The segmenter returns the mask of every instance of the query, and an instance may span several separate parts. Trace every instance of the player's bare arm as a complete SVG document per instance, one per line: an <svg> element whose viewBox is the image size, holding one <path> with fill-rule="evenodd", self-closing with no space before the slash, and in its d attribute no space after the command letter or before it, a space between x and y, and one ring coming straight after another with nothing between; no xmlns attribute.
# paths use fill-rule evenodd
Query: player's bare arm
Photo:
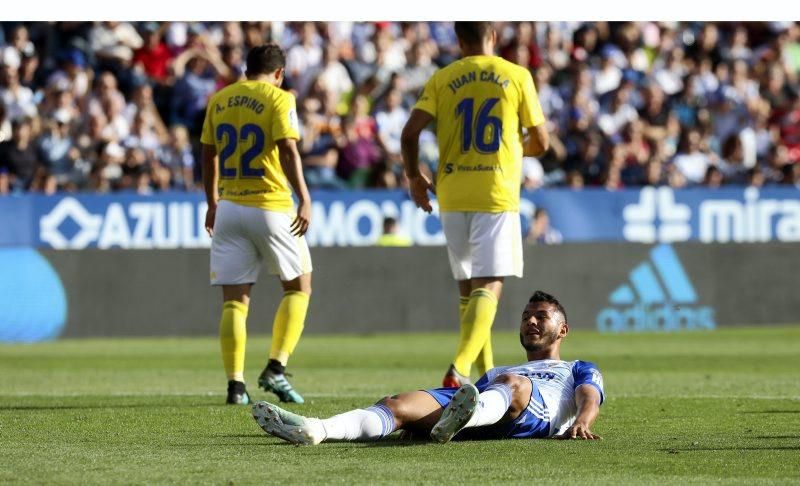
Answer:
<svg viewBox="0 0 800 486"><path fill-rule="evenodd" d="M550 145L549 134L547 130L547 123L543 123L535 127L528 127L528 135L524 142L523 153L525 156L534 157L539 156L548 150Z"/></svg>
<svg viewBox="0 0 800 486"><path fill-rule="evenodd" d="M590 429L599 414L599 410L601 399L600 394L594 386L587 384L582 384L575 391L575 401L578 409L575 422L563 434L553 437L556 439L566 440L575 439L596 440L603 438L598 435L593 433Z"/></svg>
<svg viewBox="0 0 800 486"><path fill-rule="evenodd" d="M417 207L429 213L433 212L428 191L435 192L431 181L419 170L419 137L422 131L434 118L423 110L414 109L411 114L403 129L401 137L401 150L406 174L409 180L410 194Z"/></svg>
<svg viewBox="0 0 800 486"><path fill-rule="evenodd" d="M202 144L202 176L205 193L208 205L205 222L205 228L209 235L213 237L213 231L216 213L218 198L218 168L216 147L214 145Z"/></svg>
<svg viewBox="0 0 800 486"><path fill-rule="evenodd" d="M296 140L289 138L285 138L277 141L281 166L298 199L298 207L296 217L291 226L292 233L297 236L302 236L307 232L311 219L311 198L303 176L301 158L297 148Z"/></svg>

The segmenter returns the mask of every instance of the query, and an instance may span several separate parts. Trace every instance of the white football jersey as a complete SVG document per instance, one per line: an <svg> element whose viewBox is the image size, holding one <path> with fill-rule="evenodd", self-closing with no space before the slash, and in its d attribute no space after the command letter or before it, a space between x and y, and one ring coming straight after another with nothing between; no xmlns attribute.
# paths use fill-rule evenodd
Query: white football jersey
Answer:
<svg viewBox="0 0 800 486"><path fill-rule="evenodd" d="M542 418L550 421L550 436L562 433L573 424L576 417L577 409L575 401L575 389L582 384L589 384L595 386L600 394L602 403L604 396L602 375L594 363L577 360L573 361L551 360L532 361L519 365L513 366L497 367L490 370L475 384L479 386L489 384L498 376L505 373L528 377L539 390L545 405L544 409L539 409Z"/></svg>

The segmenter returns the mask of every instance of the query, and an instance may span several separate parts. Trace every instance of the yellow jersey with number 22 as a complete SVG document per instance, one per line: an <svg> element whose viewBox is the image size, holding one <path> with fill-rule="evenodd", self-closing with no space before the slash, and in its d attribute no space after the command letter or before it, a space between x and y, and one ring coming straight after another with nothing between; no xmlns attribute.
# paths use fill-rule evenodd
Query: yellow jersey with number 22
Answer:
<svg viewBox="0 0 800 486"><path fill-rule="evenodd" d="M201 139L201 143L216 146L219 162L219 198L239 204L275 211L287 212L292 211L294 206L289 185L280 163L276 141L287 138L300 139L295 99L292 94L265 82L248 80L238 82L224 88L213 95L208 104Z"/></svg>

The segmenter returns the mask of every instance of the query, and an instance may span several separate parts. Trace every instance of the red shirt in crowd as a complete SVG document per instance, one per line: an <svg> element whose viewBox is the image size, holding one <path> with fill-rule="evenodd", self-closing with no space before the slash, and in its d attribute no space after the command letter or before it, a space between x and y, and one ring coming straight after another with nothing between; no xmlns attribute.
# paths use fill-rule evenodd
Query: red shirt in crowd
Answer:
<svg viewBox="0 0 800 486"><path fill-rule="evenodd" d="M166 80L168 73L168 66L173 56L166 45L163 41L153 48L146 46L139 49L135 52L133 60L134 64L142 64L146 73L152 78L158 81L162 81Z"/></svg>

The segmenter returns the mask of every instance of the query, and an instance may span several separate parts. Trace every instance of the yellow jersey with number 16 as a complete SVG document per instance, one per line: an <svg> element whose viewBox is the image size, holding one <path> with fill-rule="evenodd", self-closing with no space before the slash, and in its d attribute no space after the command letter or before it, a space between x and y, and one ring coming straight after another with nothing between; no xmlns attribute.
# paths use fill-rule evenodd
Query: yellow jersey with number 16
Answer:
<svg viewBox="0 0 800 486"><path fill-rule="evenodd" d="M291 190L280 163L276 141L287 138L300 139L295 99L292 94L265 82L248 80L235 83L215 93L209 100L200 142L216 147L219 163L219 198L243 205L284 212L293 210Z"/></svg>
<svg viewBox="0 0 800 486"><path fill-rule="evenodd" d="M415 107L435 117L440 155L436 179L436 190L440 211L498 212L518 211L523 151L522 128L542 125L545 121L530 72L526 69L496 56L467 56L436 72L427 83Z"/></svg>

